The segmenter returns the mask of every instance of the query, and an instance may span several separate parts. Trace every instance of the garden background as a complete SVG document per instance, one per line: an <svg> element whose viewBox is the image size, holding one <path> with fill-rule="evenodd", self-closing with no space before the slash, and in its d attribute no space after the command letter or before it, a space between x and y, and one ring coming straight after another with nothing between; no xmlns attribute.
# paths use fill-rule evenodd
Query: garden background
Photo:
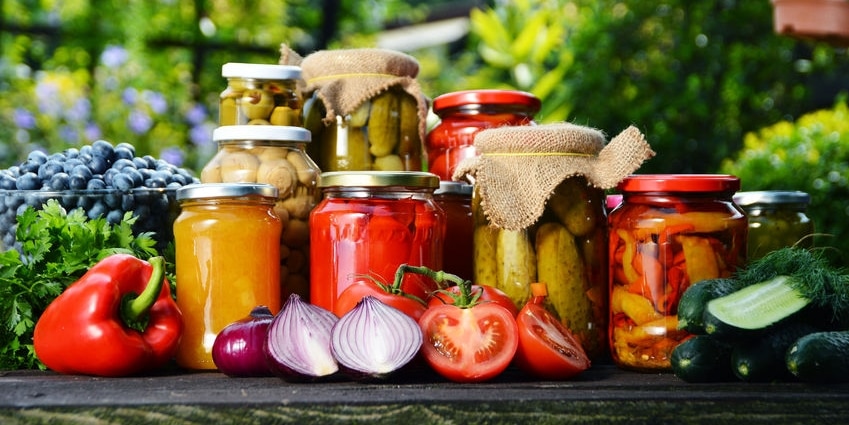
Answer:
<svg viewBox="0 0 849 425"><path fill-rule="evenodd" d="M639 172L680 173L730 172L742 178L744 190L804 190L813 196L810 212L822 234L817 244L835 246L841 263L849 257L849 228L849 113L845 102L849 87L849 54L846 47L784 37L774 34L770 0L667 1L611 0L412 0L234 1L216 0L0 0L0 168L20 162L33 148L54 152L104 139L114 143L130 142L140 154L151 154L197 172L216 150L210 136L217 123L218 96L226 83L219 74L225 62L275 63L282 42L303 55L320 49L382 46L406 51L420 62L419 81L429 97L461 89L508 88L530 91L544 101L537 122L571 121L616 135L632 123L643 131L658 155L643 166Z"/></svg>

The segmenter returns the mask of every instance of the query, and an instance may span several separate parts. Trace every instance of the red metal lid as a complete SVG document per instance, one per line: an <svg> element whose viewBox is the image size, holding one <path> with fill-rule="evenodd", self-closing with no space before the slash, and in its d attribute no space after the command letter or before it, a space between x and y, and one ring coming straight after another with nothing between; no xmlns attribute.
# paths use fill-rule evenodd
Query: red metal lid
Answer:
<svg viewBox="0 0 849 425"><path fill-rule="evenodd" d="M623 180L619 185L620 190L626 192L735 192L740 189L740 179L734 175L711 174L648 174L646 175L632 175Z"/></svg>
<svg viewBox="0 0 849 425"><path fill-rule="evenodd" d="M447 93L436 97L433 101L433 108L434 112L444 109L460 106L474 104L513 104L527 107L530 112L534 113L538 112L541 106L541 102L539 98L528 92L510 90L486 89L480 90L469 90Z"/></svg>

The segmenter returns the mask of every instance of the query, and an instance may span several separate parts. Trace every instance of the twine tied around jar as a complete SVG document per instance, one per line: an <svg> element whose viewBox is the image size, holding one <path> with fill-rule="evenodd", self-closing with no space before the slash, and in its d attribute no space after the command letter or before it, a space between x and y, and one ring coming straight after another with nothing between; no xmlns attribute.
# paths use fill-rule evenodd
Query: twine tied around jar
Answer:
<svg viewBox="0 0 849 425"><path fill-rule="evenodd" d="M535 223L543 212L548 199L562 181L572 176L584 176L590 185L603 189L613 188L646 160L655 155L641 132L634 126L630 126L606 144L606 136L598 129L567 123L556 123L533 126L508 126L482 130L475 135L474 146L480 155L460 161L452 177L455 180L468 180L473 182L479 194L483 211L493 226L509 230L521 230Z"/></svg>

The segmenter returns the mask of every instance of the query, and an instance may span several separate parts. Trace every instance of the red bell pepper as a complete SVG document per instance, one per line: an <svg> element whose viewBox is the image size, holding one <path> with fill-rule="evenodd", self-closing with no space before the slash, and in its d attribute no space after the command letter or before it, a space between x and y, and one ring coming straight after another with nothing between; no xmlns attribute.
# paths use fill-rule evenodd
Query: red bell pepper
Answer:
<svg viewBox="0 0 849 425"><path fill-rule="evenodd" d="M37 357L49 368L59 373L105 376L127 376L149 371L165 365L174 355L183 329L181 312L171 296L170 286L164 276L164 259L156 256L148 262L126 254L114 254L103 259L92 267L77 281L70 286L49 305L39 319L34 330L34 347Z"/></svg>

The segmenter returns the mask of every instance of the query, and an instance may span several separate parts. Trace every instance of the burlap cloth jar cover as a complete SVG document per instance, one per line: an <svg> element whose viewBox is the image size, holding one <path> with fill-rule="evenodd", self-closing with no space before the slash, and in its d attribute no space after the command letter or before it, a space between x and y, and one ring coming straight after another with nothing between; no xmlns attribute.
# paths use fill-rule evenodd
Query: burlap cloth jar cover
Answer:
<svg viewBox="0 0 849 425"><path fill-rule="evenodd" d="M611 189L655 154L639 130L631 125L606 144L606 136L600 130L568 123L556 123L533 126L518 126L487 129L476 134L474 144L479 155L461 162L452 176L454 180L472 180L481 199L481 207L492 226L509 230L521 230L534 224L544 211L546 202L557 186L571 176L584 176L589 184L601 189Z"/></svg>

